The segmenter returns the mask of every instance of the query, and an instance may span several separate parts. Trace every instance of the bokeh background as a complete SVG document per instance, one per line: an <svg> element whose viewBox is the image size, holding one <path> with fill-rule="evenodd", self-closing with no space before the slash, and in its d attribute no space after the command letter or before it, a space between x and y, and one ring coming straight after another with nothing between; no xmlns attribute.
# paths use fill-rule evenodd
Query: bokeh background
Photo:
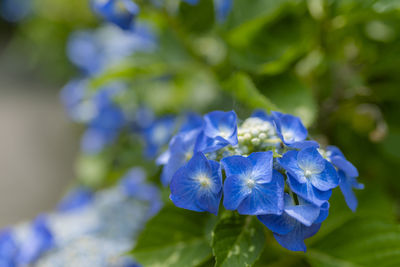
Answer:
<svg viewBox="0 0 400 267"><path fill-rule="evenodd" d="M229 59L219 65L218 59L222 50L212 48L219 42L207 42L214 39L216 33L204 34L204 29L197 29L190 15L180 18L195 33L191 36L195 49L210 62L216 61L219 73L241 70L249 73L257 88L282 110L301 116L310 127L313 136L323 143L337 144L360 171L359 181L365 183L367 190L377 191L389 199L399 219L400 178L397 169L400 163L400 1L347 0L329 1L319 0L293 1L272 1L267 5L262 1L255 1L251 5L245 1L237 1L246 4L247 13L240 13L240 7L232 11L222 35L227 47L223 55ZM59 101L59 90L76 72L65 55L65 46L69 34L76 29L95 27L98 23L90 11L87 1L77 0L35 0L24 18L12 23L13 18L3 16L0 25L0 226L30 218L39 212L53 207L74 177L74 162L79 149L78 140L81 129L69 122ZM224 101L222 107L228 109L237 108L240 112L242 107L238 101ZM239 23L249 19L248 14L256 18L250 23L238 27ZM368 199L369 193L365 193L363 199ZM240 92L235 97L241 101ZM203 12L199 6L196 12Z"/></svg>

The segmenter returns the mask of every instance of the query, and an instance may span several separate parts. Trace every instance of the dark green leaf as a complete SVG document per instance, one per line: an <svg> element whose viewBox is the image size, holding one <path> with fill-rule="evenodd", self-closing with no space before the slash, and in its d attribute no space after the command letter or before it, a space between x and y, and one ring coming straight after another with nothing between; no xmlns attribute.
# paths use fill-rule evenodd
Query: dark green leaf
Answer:
<svg viewBox="0 0 400 267"><path fill-rule="evenodd" d="M241 216L234 213L228 213L230 214L222 218L217 224L213 232L213 242L212 240L213 251L216 258L216 266L236 267L249 266L253 265L263 250L265 239L264 233L262 227L254 216Z"/></svg>
<svg viewBox="0 0 400 267"><path fill-rule="evenodd" d="M206 237L206 229L211 215L206 213L198 213L181 209L171 205L167 205L153 218L149 221L139 237L136 245L131 254L137 261L145 266L165 266L184 267L197 266L209 261L212 256L212 251Z"/></svg>
<svg viewBox="0 0 400 267"><path fill-rule="evenodd" d="M227 91L232 94L235 98L247 106L252 109L259 108L265 109L265 110L269 111L273 110L277 110L277 107L265 96L258 91L253 82L247 74L243 73L237 73L232 75L228 81L223 85L223 89Z"/></svg>

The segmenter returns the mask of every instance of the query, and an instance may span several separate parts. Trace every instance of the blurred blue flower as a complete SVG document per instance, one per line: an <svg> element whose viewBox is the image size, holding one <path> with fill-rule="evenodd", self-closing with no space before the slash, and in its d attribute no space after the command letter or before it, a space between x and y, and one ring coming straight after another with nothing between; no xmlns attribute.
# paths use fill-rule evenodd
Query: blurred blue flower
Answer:
<svg viewBox="0 0 400 267"><path fill-rule="evenodd" d="M283 210L283 206L284 180L282 175L273 169L273 153L269 151L267 152L254 152L247 157L239 156L232 156L224 158L221 161L226 173L226 179L224 183L224 198L223 203L226 209L231 210L238 210L239 214L248 215L273 214L281 214Z"/></svg>
<svg viewBox="0 0 400 267"><path fill-rule="evenodd" d="M87 99L87 91L88 81L84 79L74 79L67 83L62 89L60 94L61 100L65 108L68 115L73 121L81 123L86 123L94 117L96 113L96 108L93 102Z"/></svg>
<svg viewBox="0 0 400 267"><path fill-rule="evenodd" d="M289 194L285 193L284 199L285 205L283 215L276 215L270 214L257 216L262 223L273 232L275 238L279 244L288 249L294 251L306 251L306 247L304 243L304 239L311 237L319 230L321 222L327 217L328 213L329 203L325 202L323 206L319 207L310 203L299 197L298 198L299 203L297 206Z"/></svg>
<svg viewBox="0 0 400 267"><path fill-rule="evenodd" d="M203 126L203 119L197 114L193 113L189 113L185 115L185 120L180 128L179 132L171 139L168 150L162 156L166 157L163 160L165 165L162 172L161 179L163 185L167 186L170 182L175 172L189 160L193 156L195 144L198 136ZM162 161L159 157L158 162Z"/></svg>
<svg viewBox="0 0 400 267"><path fill-rule="evenodd" d="M204 130L200 134L195 146L195 151L198 152L209 153L220 149L228 145L235 145L238 143L237 130L237 117L234 111L225 112L221 111L214 111L209 113L204 116Z"/></svg>
<svg viewBox="0 0 400 267"><path fill-rule="evenodd" d="M225 21L225 20L232 8L232 0L214 0L214 7L217 21L221 22ZM199 3L199 0L181 0L191 5L195 5Z"/></svg>
<svg viewBox="0 0 400 267"><path fill-rule="evenodd" d="M169 115L158 118L153 123L142 131L146 147L145 150L145 155L150 158L156 157L159 153L161 148L167 144L170 140L175 129L176 121L176 117Z"/></svg>
<svg viewBox="0 0 400 267"><path fill-rule="evenodd" d="M74 189L70 191L69 191L67 195L63 197L63 198L59 203L57 207L57 210L61 212L68 212L76 210L85 207L93 201L93 195L94 195L93 191L85 187L78 187Z"/></svg>
<svg viewBox="0 0 400 267"><path fill-rule="evenodd" d="M225 21L228 15L232 8L233 0L214 0L214 6L216 14L217 21L221 22Z"/></svg>
<svg viewBox="0 0 400 267"><path fill-rule="evenodd" d="M339 178L335 169L331 163L330 163L321 156L316 148L310 147L312 148L307 148L300 151L289 151L284 154L282 158L278 158L278 163L287 171L288 179L287 181L292 190L297 194L311 202L319 206L320 206L331 197L331 189L335 188L339 183Z"/></svg>
<svg viewBox="0 0 400 267"><path fill-rule="evenodd" d="M15 258L18 248L16 241L11 229L5 229L0 232L0 266L3 267L12 267L16 266L15 262Z"/></svg>
<svg viewBox="0 0 400 267"><path fill-rule="evenodd" d="M42 254L52 248L54 244L53 240L53 236L49 228L46 216L38 216L32 223L30 230L28 234L22 241L19 245L18 256L17 254L16 260L17 264L25 266L25 265L30 264L37 260Z"/></svg>
<svg viewBox="0 0 400 267"><path fill-rule="evenodd" d="M93 96L91 100L96 108L95 116L88 122L88 127L83 136L81 142L82 151L89 154L99 153L107 145L113 142L119 134L121 129L126 125L126 116L124 112L114 101L114 97L125 89L124 85L119 83L114 83L102 88Z"/></svg>
<svg viewBox="0 0 400 267"><path fill-rule="evenodd" d="M70 61L83 71L86 75L96 75L102 72L106 69L117 64L135 52L140 51L144 52L149 51L153 51L156 46L156 38L150 27L144 23L137 23L135 27L132 31L124 31L117 27L112 25L105 25L95 30L80 30L72 33L69 38L67 45L67 54Z"/></svg>
<svg viewBox="0 0 400 267"><path fill-rule="evenodd" d="M172 178L170 186L171 190L170 198L177 207L201 212L206 211L217 215L222 194L222 177L220 163L207 159L203 153L199 152L194 155L191 160L177 171Z"/></svg>
<svg viewBox="0 0 400 267"><path fill-rule="evenodd" d="M327 157L331 163L338 168L338 174L340 179L340 183L339 185L348 206L352 211L356 210L358 203L357 199L352 189L364 189L364 184L358 183L357 178L359 176L357 168L350 162L346 159L344 155L340 150L340 149L334 146L327 146Z"/></svg>
<svg viewBox="0 0 400 267"><path fill-rule="evenodd" d="M295 116L288 114L284 114L280 112L274 112L273 110L272 115L275 123L276 129L277 134L282 141L285 145L290 147L300 149L308 147L317 147L319 146L317 142L308 140L308 142L306 139L308 135L308 131L307 130L301 121L301 119Z"/></svg>
<svg viewBox="0 0 400 267"><path fill-rule="evenodd" d="M17 22L22 20L32 13L33 6L32 5L33 0L2 0L0 3L0 16L4 19L10 22Z"/></svg>
<svg viewBox="0 0 400 267"><path fill-rule="evenodd" d="M106 20L115 24L125 30L128 30L132 28L133 24L135 18L139 12L139 7L131 0L91 0L91 6L95 12Z"/></svg>
<svg viewBox="0 0 400 267"><path fill-rule="evenodd" d="M143 169L139 167L134 167L129 170L124 176L120 182L120 186L121 186L124 193L129 196L140 200L149 202L150 206L149 211L149 216L155 215L159 210L162 206L162 203L159 190L156 186L146 183L146 175Z"/></svg>

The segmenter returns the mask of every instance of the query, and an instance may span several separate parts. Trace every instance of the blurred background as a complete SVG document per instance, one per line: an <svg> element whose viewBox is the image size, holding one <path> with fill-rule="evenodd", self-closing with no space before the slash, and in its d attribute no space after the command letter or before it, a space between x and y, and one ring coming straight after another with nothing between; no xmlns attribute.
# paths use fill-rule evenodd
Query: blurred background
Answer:
<svg viewBox="0 0 400 267"><path fill-rule="evenodd" d="M59 91L72 73L72 68L66 58L65 45L69 32L75 28L83 26L91 18L87 2L78 7L74 2L78 3L83 1L21 1L0 1L0 123L0 228L33 218L39 213L52 210L74 178L74 163L79 147L78 131L68 119L59 99ZM48 9L37 12L36 5L45 5ZM72 12L76 8L81 11Z"/></svg>
<svg viewBox="0 0 400 267"><path fill-rule="evenodd" d="M313 136L323 143L337 145L360 170L360 182L365 183L367 189L381 190L395 207L399 219L400 178L397 169L400 163L400 1L349 0L267 1L257 0L251 5L246 1L237 0L224 25L213 31L206 15L197 20L197 14L208 12L206 4L193 8L188 6L177 15L183 35L187 34L192 53L208 64L220 79L224 79L237 70L245 73L259 91L284 111L301 116L311 130ZM0 227L32 216L52 207L74 177L74 162L79 150L79 135L81 130L68 121L59 100L59 90L77 72L68 60L65 51L69 34L75 30L95 27L98 23L89 9L87 1L77 0L58 0L10 1L2 0L2 18L0 28ZM244 114L243 110L253 107L254 99L247 99L237 90L234 100L224 95L207 93L204 106L238 110L239 114ZM175 95L169 96L171 103L165 110L175 110L188 99L181 95L193 85L182 81L173 83ZM167 56L183 57L173 41L160 36L159 43ZM27 4L26 9L20 9L15 13L5 12L6 2ZM198 108L204 112L208 108Z"/></svg>

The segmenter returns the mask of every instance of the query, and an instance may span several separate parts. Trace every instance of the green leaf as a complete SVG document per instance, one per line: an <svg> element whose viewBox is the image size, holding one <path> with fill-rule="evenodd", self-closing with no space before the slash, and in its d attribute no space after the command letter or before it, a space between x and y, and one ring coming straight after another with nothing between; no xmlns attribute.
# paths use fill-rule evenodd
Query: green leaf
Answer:
<svg viewBox="0 0 400 267"><path fill-rule="evenodd" d="M326 236L312 247L306 254L309 261L314 266L400 266L400 226L390 222L385 222L377 218L356 218L346 223Z"/></svg>
<svg viewBox="0 0 400 267"><path fill-rule="evenodd" d="M198 213L178 208L169 204L163 208L156 216L149 221L139 237L136 245L131 254L136 260L144 266L161 266L166 267L170 266L179 267L183 267L198 266L211 260L212 256L212 250L207 240L206 231L211 215L206 213Z"/></svg>
<svg viewBox="0 0 400 267"><path fill-rule="evenodd" d="M288 75L282 75L272 78L268 78L256 84L261 92L269 97L283 112L293 114L300 117L305 125L308 126L315 120L317 111L317 103L310 88L307 87L296 78L296 77Z"/></svg>
<svg viewBox="0 0 400 267"><path fill-rule="evenodd" d="M257 260L263 249L265 241L264 233L262 227L254 216L241 216L235 213L229 213L229 215L222 218L217 224L213 232L213 238L212 245L214 254L216 258L216 267L222 266L233 267L251 266Z"/></svg>
<svg viewBox="0 0 400 267"><path fill-rule="evenodd" d="M273 110L277 110L277 108L267 97L260 93L249 76L247 74L238 72L238 73L232 75L227 82L224 83L222 87L226 91L230 93L238 100L247 106L252 109L261 108L269 111Z"/></svg>

